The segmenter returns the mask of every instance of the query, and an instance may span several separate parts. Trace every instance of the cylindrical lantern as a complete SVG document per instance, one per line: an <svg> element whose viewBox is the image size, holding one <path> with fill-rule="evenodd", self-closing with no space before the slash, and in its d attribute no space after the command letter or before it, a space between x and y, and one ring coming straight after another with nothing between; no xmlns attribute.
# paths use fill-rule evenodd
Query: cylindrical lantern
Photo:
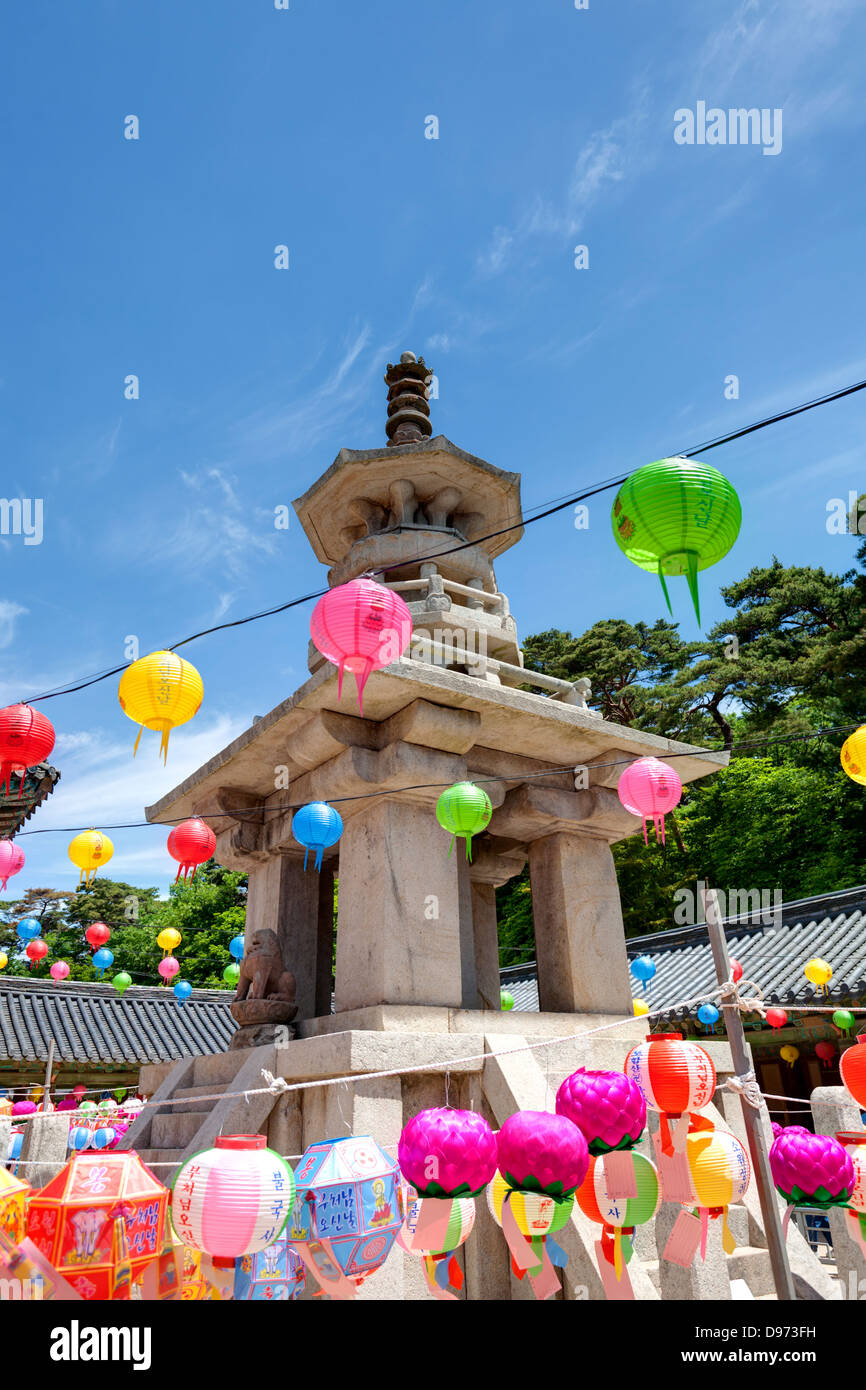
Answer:
<svg viewBox="0 0 866 1390"><path fill-rule="evenodd" d="M786 1025L788 1020L788 1016L785 1010L780 1008L771 1007L766 1010L766 1020L770 1025L772 1031L775 1032L781 1031Z"/></svg>
<svg viewBox="0 0 866 1390"><path fill-rule="evenodd" d="M656 974L656 965L649 956L643 955L633 959L630 963L630 969L633 976L645 986Z"/></svg>
<svg viewBox="0 0 866 1390"><path fill-rule="evenodd" d="M182 940L181 933L173 928L165 928L157 935L157 943L166 955L174 951L180 944Z"/></svg>
<svg viewBox="0 0 866 1390"><path fill-rule="evenodd" d="M510 1248L512 1273L521 1280L528 1274L536 1297L543 1300L555 1295L560 1286L552 1265L563 1266L565 1258L554 1237L569 1221L574 1205L574 1193L560 1200L544 1194L514 1189L498 1171L487 1188L487 1206L494 1220L503 1230Z"/></svg>
<svg viewBox="0 0 866 1390"><path fill-rule="evenodd" d="M450 856L456 838L464 838L466 842L466 856L471 862L471 841L473 836L485 831L492 814L492 805L486 792L471 782L461 782L453 785L441 794L436 804L436 815L440 825L453 836L448 850Z"/></svg>
<svg viewBox="0 0 866 1390"><path fill-rule="evenodd" d="M866 1109L866 1034L861 1034L856 1039L855 1043L843 1052L840 1059L840 1067L841 1079L849 1092L862 1110Z"/></svg>
<svg viewBox="0 0 866 1390"><path fill-rule="evenodd" d="M728 1254L736 1247L726 1219L728 1206L741 1201L748 1187L751 1175L749 1158L743 1145L728 1131L713 1129L701 1129L687 1136L686 1156L700 1211L702 1227L701 1254L705 1256L709 1218L722 1217L723 1247Z"/></svg>
<svg viewBox="0 0 866 1390"><path fill-rule="evenodd" d="M212 829L198 816L182 822L170 832L167 841L168 852L179 864L175 882L183 875L185 881L188 874L193 878L197 867L211 858L216 847L216 836Z"/></svg>
<svg viewBox="0 0 866 1390"><path fill-rule="evenodd" d="M68 977L70 970L69 964L61 959L52 963L49 972L55 983L60 983Z"/></svg>
<svg viewBox="0 0 866 1390"><path fill-rule="evenodd" d="M107 944L111 937L111 931L105 922L98 921L91 924L85 932L85 938L90 946L92 951L96 951L101 947Z"/></svg>
<svg viewBox="0 0 866 1390"><path fill-rule="evenodd" d="M161 732L160 750L166 763L169 736L172 729L186 723L197 713L203 698L203 685L198 670L189 662L170 651L162 650L150 654L134 662L124 671L119 683L118 696L121 707L130 719L141 726L134 745L135 755L144 728Z"/></svg>
<svg viewBox="0 0 866 1390"><path fill-rule="evenodd" d="M409 646L412 630L411 613L402 598L393 591L367 578L360 578L330 590L319 599L312 613L310 627L312 641L320 653L338 668L338 698L341 698L343 674L346 669L355 675L361 714L364 687L371 673L397 660Z"/></svg>
<svg viewBox="0 0 866 1390"><path fill-rule="evenodd" d="M126 971L122 971L114 976L111 982L121 999L125 991L132 983L132 978Z"/></svg>
<svg viewBox="0 0 866 1390"><path fill-rule="evenodd" d="M866 724L855 730L843 743L840 753L840 758L843 768L849 777L862 785L866 785Z"/></svg>
<svg viewBox="0 0 866 1390"><path fill-rule="evenodd" d="M8 879L20 871L26 861L23 851L9 839L0 839L0 889L5 890L8 884Z"/></svg>
<svg viewBox="0 0 866 1390"><path fill-rule="evenodd" d="M294 814L292 820L291 832L294 839L305 848L304 870L307 866L308 854L311 849L315 850L315 869L321 871L324 850L337 842L343 831L343 823L339 813L325 802L312 802L298 809Z"/></svg>
<svg viewBox="0 0 866 1390"><path fill-rule="evenodd" d="M105 971L113 965L114 959L114 954L108 949L104 947L94 953L92 960L93 965L97 969L99 978L101 979Z"/></svg>
<svg viewBox="0 0 866 1390"><path fill-rule="evenodd" d="M719 1009L714 1005L710 1003L705 1003L698 1008L697 1013L697 1018L705 1027L708 1032L715 1032L715 1026L719 1019L720 1015Z"/></svg>
<svg viewBox="0 0 866 1390"><path fill-rule="evenodd" d="M845 1009L839 1009L834 1012L832 1016L832 1023L847 1037L852 1033L856 1023L855 1015L849 1010Z"/></svg>
<svg viewBox="0 0 866 1390"><path fill-rule="evenodd" d="M25 943L35 939L41 935L41 924L37 919L27 918L19 921L16 928L19 940Z"/></svg>
<svg viewBox="0 0 866 1390"><path fill-rule="evenodd" d="M646 1016L649 1012L649 1006L644 1000L638 999L633 999L633 1013L635 1017Z"/></svg>
<svg viewBox="0 0 866 1390"><path fill-rule="evenodd" d="M562 1082L557 1092L555 1106L557 1113L565 1116L579 1127L587 1142L590 1155L602 1155L610 1151L629 1149L640 1140L646 1124L646 1102L637 1084L622 1072L591 1070L580 1068Z"/></svg>
<svg viewBox="0 0 866 1390"><path fill-rule="evenodd" d="M785 1060L789 1067L793 1067L800 1055L799 1049L795 1045L787 1044L780 1049L780 1056Z"/></svg>
<svg viewBox="0 0 866 1390"><path fill-rule="evenodd" d="M87 887L98 869L108 863L113 856L114 846L109 837L93 829L78 834L71 842L68 848L68 857L80 871L79 885L83 879Z"/></svg>
<svg viewBox="0 0 866 1390"><path fill-rule="evenodd" d="M49 949L47 943L43 940L38 938L29 942L25 952L30 961L30 970L36 964L46 957Z"/></svg>
<svg viewBox="0 0 866 1390"><path fill-rule="evenodd" d="M846 1150L851 1160L854 1176L854 1183L850 1194L846 1218L850 1233L857 1242L863 1252L866 1252L866 1131L837 1132L836 1139Z"/></svg>
<svg viewBox="0 0 866 1390"><path fill-rule="evenodd" d="M435 1298L453 1300L456 1296L448 1292L449 1284L459 1291L463 1284L462 1272L453 1252L466 1241L475 1224L475 1204L472 1198L422 1198L407 1184L403 1195L407 1212L397 1239L402 1248L423 1260L428 1287Z"/></svg>
<svg viewBox="0 0 866 1390"><path fill-rule="evenodd" d="M240 967L234 962L226 966L223 972L223 977L227 984L234 987L238 983L240 976Z"/></svg>
<svg viewBox="0 0 866 1390"><path fill-rule="evenodd" d="M828 1068L832 1067L836 1054L836 1046L832 1041L826 1040L821 1040L816 1046L816 1055L820 1060L824 1068Z"/></svg>
<svg viewBox="0 0 866 1390"><path fill-rule="evenodd" d="M264 1135L217 1136L213 1147L194 1155L181 1165L172 1183L171 1220L181 1242L220 1259L230 1259L263 1250L279 1236L292 1210L295 1188L292 1170L281 1156L268 1148Z"/></svg>
<svg viewBox="0 0 866 1390"><path fill-rule="evenodd" d="M652 819L658 839L665 844L665 824L664 817L678 805L682 796L682 783L676 771L661 760L651 757L643 757L623 768L617 787L619 800L627 811L642 818L644 839L647 844L647 822Z"/></svg>
<svg viewBox="0 0 866 1390"><path fill-rule="evenodd" d="M769 1155L771 1171L776 1188L784 1196L790 1207L799 1206L817 1207L822 1210L847 1205L854 1186L855 1175L851 1158L846 1148L837 1141L827 1136L813 1134L800 1126L787 1126L772 1144Z"/></svg>
<svg viewBox="0 0 866 1390"><path fill-rule="evenodd" d="M832 966L827 962L815 956L804 966L804 973L807 979L820 991L827 995L827 985L833 974Z"/></svg>
<svg viewBox="0 0 866 1390"><path fill-rule="evenodd" d="M491 1180L497 1168L497 1145L495 1136L484 1118L476 1112L444 1108L432 1108L420 1112L407 1123L401 1134L398 1146L398 1159L402 1175L421 1196L440 1198L478 1195Z"/></svg>
<svg viewBox="0 0 866 1390"><path fill-rule="evenodd" d="M676 1139L671 1134L668 1121L700 1110L711 1102L716 1086L716 1075L713 1063L707 1052L696 1043L684 1041L680 1033L649 1035L644 1043L632 1049L626 1057L624 1072L638 1086L648 1107L660 1112L663 1152L670 1153L677 1146L684 1150L687 1126L678 1125Z"/></svg>
<svg viewBox="0 0 866 1390"><path fill-rule="evenodd" d="M178 961L172 956L168 956L159 962L158 967L158 972L166 985L180 970L180 966Z"/></svg>
<svg viewBox="0 0 866 1390"><path fill-rule="evenodd" d="M724 475L709 464L681 457L657 460L636 470L622 485L612 507L612 525L617 544L634 565L658 574L668 608L672 613L665 576L686 575L698 622L700 618L697 573L721 560L733 546L740 529L742 514L736 491Z"/></svg>
<svg viewBox="0 0 866 1390"><path fill-rule="evenodd" d="M585 1215L602 1226L602 1256L613 1266L617 1280L621 1280L623 1264L629 1262L633 1253L633 1235L636 1227L650 1221L655 1215L662 1199L657 1169L648 1158L636 1151L629 1153L628 1157L632 1165L634 1182L629 1186L635 1195L626 1198L609 1195L610 1184L603 1155L592 1156L585 1179L575 1195L578 1204Z"/></svg>
<svg viewBox="0 0 866 1390"><path fill-rule="evenodd" d="M20 774L19 797L22 791L27 768L43 761L49 756L54 746L55 732L51 722L40 712L25 704L16 704L0 709L0 789L10 793L12 771Z"/></svg>
<svg viewBox="0 0 866 1390"><path fill-rule="evenodd" d="M192 993L192 985L187 980L180 980L175 983L173 987L173 993L179 1004L182 1005L189 999Z"/></svg>
<svg viewBox="0 0 866 1390"><path fill-rule="evenodd" d="M510 1011L514 1009L515 1003L513 993L503 988L500 991L500 1007L502 1011Z"/></svg>

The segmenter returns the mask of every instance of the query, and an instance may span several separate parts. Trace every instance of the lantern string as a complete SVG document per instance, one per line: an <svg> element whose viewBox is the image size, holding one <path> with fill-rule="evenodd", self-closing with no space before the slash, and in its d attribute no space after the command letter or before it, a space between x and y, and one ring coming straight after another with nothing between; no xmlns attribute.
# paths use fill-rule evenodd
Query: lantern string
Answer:
<svg viewBox="0 0 866 1390"><path fill-rule="evenodd" d="M755 1071L751 1070L743 1074L728 1077L723 1084L723 1088L740 1095L741 1099L755 1109L761 1108L763 1094L758 1085Z"/></svg>

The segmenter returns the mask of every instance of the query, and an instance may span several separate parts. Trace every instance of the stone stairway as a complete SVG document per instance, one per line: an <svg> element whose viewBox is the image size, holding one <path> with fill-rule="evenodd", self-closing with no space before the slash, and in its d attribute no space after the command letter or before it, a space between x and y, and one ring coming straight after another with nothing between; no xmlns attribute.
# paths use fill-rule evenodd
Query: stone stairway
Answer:
<svg viewBox="0 0 866 1390"><path fill-rule="evenodd" d="M210 1146L220 1133L259 1133L266 1123L277 1097L268 1093L252 1094L247 1098L236 1093L261 1088L264 1084L262 1069L274 1070L274 1047L261 1047L205 1056L180 1058L173 1066L152 1095L148 1105L126 1135L126 1141L164 1184L170 1184L180 1164L199 1151ZM165 1102L188 1099L189 1104L176 1105Z"/></svg>

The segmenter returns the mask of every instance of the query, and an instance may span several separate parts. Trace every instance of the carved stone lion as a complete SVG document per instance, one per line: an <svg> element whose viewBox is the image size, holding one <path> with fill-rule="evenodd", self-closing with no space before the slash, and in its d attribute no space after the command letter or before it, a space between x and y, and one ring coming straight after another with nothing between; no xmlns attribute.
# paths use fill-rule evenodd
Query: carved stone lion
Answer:
<svg viewBox="0 0 866 1390"><path fill-rule="evenodd" d="M277 936L273 930L262 929L254 932L240 964L240 973L233 1007L245 1001L249 1004L259 1001L289 1006L279 1010L281 1020L292 1019L297 1011L296 998L296 983L294 975L285 969L281 950Z"/></svg>

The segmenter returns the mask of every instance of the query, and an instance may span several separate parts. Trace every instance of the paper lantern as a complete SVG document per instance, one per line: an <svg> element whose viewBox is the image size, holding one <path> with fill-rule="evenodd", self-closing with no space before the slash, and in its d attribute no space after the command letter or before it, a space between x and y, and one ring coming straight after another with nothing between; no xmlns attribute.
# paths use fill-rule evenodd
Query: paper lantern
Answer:
<svg viewBox="0 0 866 1390"><path fill-rule="evenodd" d="M0 890L6 890L8 883L8 879L20 871L26 861L23 851L9 839L0 839Z"/></svg>
<svg viewBox="0 0 866 1390"><path fill-rule="evenodd" d="M166 985L180 970L179 962L172 956L168 956L159 962L157 970Z"/></svg>
<svg viewBox="0 0 866 1390"><path fill-rule="evenodd" d="M649 1006L644 1000L638 999L633 999L633 1013L635 1017L644 1016L649 1013Z"/></svg>
<svg viewBox="0 0 866 1390"><path fill-rule="evenodd" d="M852 1238L856 1240L862 1252L866 1252L866 1132L837 1132L836 1139L846 1150L852 1163L854 1179L849 1198L846 1220Z"/></svg>
<svg viewBox="0 0 866 1390"><path fill-rule="evenodd" d="M866 1034L858 1036L854 1044L843 1051L840 1060L840 1070L842 1082L862 1110L866 1108Z"/></svg>
<svg viewBox="0 0 866 1390"><path fill-rule="evenodd" d="M100 1150L107 1149L114 1141L116 1136L113 1128L106 1126L100 1126L93 1132L91 1141L93 1149Z"/></svg>
<svg viewBox="0 0 866 1390"><path fill-rule="evenodd" d="M652 959L648 956L644 955L636 958L630 962L630 969L632 974L639 982L645 986L656 974L656 966Z"/></svg>
<svg viewBox="0 0 866 1390"><path fill-rule="evenodd" d="M83 1151L90 1146L92 1134L90 1128L84 1125L70 1126L68 1141L68 1147L76 1152Z"/></svg>
<svg viewBox="0 0 866 1390"><path fill-rule="evenodd" d="M835 1010L832 1016L832 1023L847 1037L852 1033L856 1023L855 1015L850 1011L845 1009Z"/></svg>
<svg viewBox="0 0 866 1390"><path fill-rule="evenodd" d="M736 1137L727 1131L710 1128L687 1134L686 1156L700 1211L701 1227L701 1256L705 1258L709 1219L722 1217L723 1247L726 1253L732 1253L735 1243L727 1221L727 1211L730 1204L741 1202L751 1179L751 1166L745 1149Z"/></svg>
<svg viewBox="0 0 866 1390"><path fill-rule="evenodd" d="M27 1210L32 1192L30 1185L0 1166L0 1233L18 1245L24 1238L26 1231Z"/></svg>
<svg viewBox="0 0 866 1390"><path fill-rule="evenodd" d="M101 1116L112 1118L116 1115L118 1109L117 1102L110 1098L106 1098L97 1103L97 1111Z"/></svg>
<svg viewBox="0 0 866 1390"><path fill-rule="evenodd" d="M715 1026L720 1017L720 1011L716 1006L710 1003L705 1003L698 1008L697 1013L697 1018L705 1027L708 1032L715 1033Z"/></svg>
<svg viewBox="0 0 866 1390"><path fill-rule="evenodd" d="M187 980L180 980L175 983L173 987L173 992L179 1004L182 1005L189 999L192 993L192 985Z"/></svg>
<svg viewBox="0 0 866 1390"><path fill-rule="evenodd" d="M784 1009L774 1007L766 1009L766 1020L770 1025L773 1032L781 1031L786 1026L788 1019L788 1015Z"/></svg>
<svg viewBox="0 0 866 1390"><path fill-rule="evenodd" d="M4 951L0 950L0 969L5 968L8 963L8 957Z"/></svg>
<svg viewBox="0 0 866 1390"><path fill-rule="evenodd" d="M229 950L231 955L237 960L242 959L244 952L245 943L243 934L238 934L229 942Z"/></svg>
<svg viewBox="0 0 866 1390"><path fill-rule="evenodd" d="M801 1126L787 1126L771 1146L769 1157L774 1184L789 1204L786 1222L792 1208L798 1206L816 1207L821 1210L847 1205L854 1187L855 1177L852 1160L845 1147L830 1137L811 1133Z"/></svg>
<svg viewBox="0 0 866 1390"><path fill-rule="evenodd" d="M742 978L744 973L743 968L740 962L734 958L730 958L731 976L732 981L736 983Z"/></svg>
<svg viewBox="0 0 866 1390"><path fill-rule="evenodd" d="M821 1061L823 1066L827 1069L831 1067L836 1056L836 1048L834 1043L828 1040L822 1040L816 1046L816 1055Z"/></svg>
<svg viewBox="0 0 866 1390"><path fill-rule="evenodd" d="M471 782L461 782L453 785L441 794L436 804L436 815L440 825L453 836L448 850L451 855L456 837L464 838L466 842L466 858L471 861L471 841L473 836L485 831L492 814L491 802L485 791Z"/></svg>
<svg viewBox="0 0 866 1390"><path fill-rule="evenodd" d="M144 728L161 732L160 750L166 763L169 737L172 729L186 723L197 713L203 698L203 684L198 671L191 663L169 651L161 650L134 661L124 672L119 682L118 696L121 707L130 719L141 726L134 745L134 756Z"/></svg>
<svg viewBox="0 0 866 1390"><path fill-rule="evenodd" d="M554 1267L564 1267L566 1259L554 1236L566 1226L571 1216L575 1200L574 1193L560 1199L535 1192L515 1190L498 1171L487 1188L487 1204L494 1221L502 1228L511 1252L511 1268L516 1277L521 1280L528 1275L536 1297L542 1300L555 1296L560 1287Z"/></svg>
<svg viewBox="0 0 866 1390"><path fill-rule="evenodd" d="M789 1044L784 1046L780 1050L780 1055L791 1068L798 1059L800 1055L799 1050L796 1046Z"/></svg>
<svg viewBox="0 0 866 1390"><path fill-rule="evenodd" d="M14 1102L12 1106L11 1112L13 1116L31 1115L37 1113L38 1107L34 1101L28 1099Z"/></svg>
<svg viewBox="0 0 866 1390"><path fill-rule="evenodd" d="M233 987L237 985L240 975L240 969L238 965L234 963L230 963L223 971L223 977L226 982Z"/></svg>
<svg viewBox="0 0 866 1390"><path fill-rule="evenodd" d="M304 1261L307 1271L332 1298L347 1300L355 1296L358 1285L383 1264L393 1246L401 1227L398 1166L370 1136L354 1136L324 1141L308 1146L296 1171L296 1198L286 1235Z"/></svg>
<svg viewBox="0 0 866 1390"><path fill-rule="evenodd" d="M698 622L700 618L697 573L718 562L729 552L739 533L742 516L738 495L726 477L711 465L681 457L659 459L636 470L619 489L612 510L612 525L617 544L631 562L643 569L658 574L669 612L673 612L664 576L686 575Z"/></svg>
<svg viewBox="0 0 866 1390"><path fill-rule="evenodd" d="M321 654L338 668L338 699L342 694L343 673L346 669L355 675L359 707L361 714L364 687L371 673L397 660L408 647L412 632L411 613L402 598L391 590L367 578L360 578L332 589L318 600L311 617L310 630L313 643Z"/></svg>
<svg viewBox="0 0 866 1390"><path fill-rule="evenodd" d="M111 931L105 922L98 921L91 924L85 932L85 938L90 946L92 951L96 951L101 947L107 944L111 937Z"/></svg>
<svg viewBox="0 0 866 1390"><path fill-rule="evenodd" d="M60 1172L30 1199L26 1234L84 1300L130 1299L130 1285L138 1280L163 1247L168 1192L133 1151L73 1154Z"/></svg>
<svg viewBox="0 0 866 1390"><path fill-rule="evenodd" d="M262 1251L240 1257L236 1260L233 1292L235 1301L295 1301L305 1288L305 1266L284 1233Z"/></svg>
<svg viewBox="0 0 866 1390"><path fill-rule="evenodd" d="M49 973L56 984L61 982L69 976L70 968L67 962L59 960L52 963Z"/></svg>
<svg viewBox="0 0 866 1390"><path fill-rule="evenodd" d="M121 971L112 978L112 985L122 999L125 990L132 984L132 978L126 971Z"/></svg>
<svg viewBox="0 0 866 1390"><path fill-rule="evenodd" d="M583 1180L588 1166L589 1156L587 1143L580 1129L564 1115L532 1111L521 1111L507 1118L497 1136L497 1167L510 1185L523 1191L535 1191L559 1198L572 1194Z"/></svg>
<svg viewBox="0 0 866 1390"><path fill-rule="evenodd" d="M843 769L851 779L862 785L866 785L866 724L855 730L843 743L840 753L840 758Z"/></svg>
<svg viewBox="0 0 866 1390"><path fill-rule="evenodd" d="M292 1170L281 1156L268 1148L264 1135L217 1136L213 1147L193 1155L181 1165L172 1183L171 1216L173 1227L183 1243L221 1259L235 1258L263 1250L277 1239L286 1223L294 1201L295 1185Z"/></svg>
<svg viewBox="0 0 866 1390"><path fill-rule="evenodd" d="M687 1126L682 1120L673 1136L669 1124L670 1119L689 1115L711 1103L716 1086L716 1075L713 1063L707 1052L697 1044L685 1041L679 1033L649 1035L644 1043L632 1049L626 1057L624 1072L638 1086L648 1107L661 1113L662 1150L668 1154L675 1148L684 1149Z"/></svg>
<svg viewBox="0 0 866 1390"><path fill-rule="evenodd" d="M25 952L30 961L30 969L47 956L49 949L47 943L43 940L38 938L29 942Z"/></svg>
<svg viewBox="0 0 866 1390"><path fill-rule="evenodd" d="M196 868L211 858L216 848L216 836L212 829L198 816L182 822L170 832L167 841L168 852L179 864L175 882L179 879L182 872L185 881L188 874L193 878Z"/></svg>
<svg viewBox="0 0 866 1390"><path fill-rule="evenodd" d="M112 966L114 962L114 954L108 949L104 947L95 952L92 958L92 962L98 973L98 978L102 978L104 972Z"/></svg>
<svg viewBox="0 0 866 1390"><path fill-rule="evenodd" d="M27 768L43 761L51 754L55 741L55 730L50 721L40 712L25 704L16 704L0 709L0 790L11 791L11 777L14 771L20 778L18 796L22 793Z"/></svg>
<svg viewBox="0 0 866 1390"><path fill-rule="evenodd" d="M831 965L820 958L814 957L804 966L804 973L807 979L818 989L826 995L828 982L832 977L833 971Z"/></svg>
<svg viewBox="0 0 866 1390"><path fill-rule="evenodd" d="M622 1280L623 1268L632 1258L634 1229L653 1219L661 1202L661 1191L657 1169L650 1159L637 1152L629 1152L628 1159L632 1168L633 1178L629 1186L634 1195L627 1197L611 1195L610 1189L614 1186L609 1176L603 1155L592 1156L585 1179L576 1194L577 1205L589 1219L602 1225L600 1256L613 1266L617 1281Z"/></svg>
<svg viewBox="0 0 866 1390"><path fill-rule="evenodd" d="M409 1253L422 1259L429 1290L438 1300L454 1300L457 1296L448 1291L450 1285L459 1292L463 1285L463 1274L453 1252L468 1239L475 1222L475 1204L472 1198L423 1198L408 1183L402 1193L406 1214L397 1239L401 1247Z"/></svg>
<svg viewBox="0 0 866 1390"><path fill-rule="evenodd" d="M638 759L624 768L619 778L617 789L619 800L628 812L642 817L644 840L647 844L647 822L652 819L658 840L665 844L665 827L664 816L678 805L682 796L682 784L678 775L672 767L656 758L647 757Z"/></svg>
<svg viewBox="0 0 866 1390"><path fill-rule="evenodd" d="M511 992L505 989L501 989L500 994L500 1006L502 1011L510 1011L514 1009L515 1003L514 997Z"/></svg>
<svg viewBox="0 0 866 1390"><path fill-rule="evenodd" d="M109 837L93 829L78 834L69 845L68 855L73 864L80 869L79 886L83 879L87 887L98 869L108 863L113 856L114 846Z"/></svg>
<svg viewBox="0 0 866 1390"><path fill-rule="evenodd" d="M182 938L181 933L173 928L165 928L157 935L157 943L163 951L164 955L168 954L181 944Z"/></svg>
<svg viewBox="0 0 866 1390"><path fill-rule="evenodd" d="M419 1195L440 1198L477 1195L491 1180L497 1168L497 1144L495 1136L484 1118L478 1112L446 1108L432 1108L421 1111L404 1126L398 1144L398 1161L403 1176Z"/></svg>
<svg viewBox="0 0 866 1390"><path fill-rule="evenodd" d="M634 1081L621 1072L579 1069L562 1082L557 1092L555 1106L557 1114L564 1115L580 1129L587 1143L589 1153L595 1156L616 1150L629 1149L640 1140L646 1124L647 1107L642 1092Z"/></svg>
<svg viewBox="0 0 866 1390"><path fill-rule="evenodd" d="M304 867L306 870L309 850L315 850L315 869L320 872L323 859L323 852L338 841L343 832L343 823L339 813L325 802L312 802L298 809L293 815L291 831L293 838L305 848Z"/></svg>

